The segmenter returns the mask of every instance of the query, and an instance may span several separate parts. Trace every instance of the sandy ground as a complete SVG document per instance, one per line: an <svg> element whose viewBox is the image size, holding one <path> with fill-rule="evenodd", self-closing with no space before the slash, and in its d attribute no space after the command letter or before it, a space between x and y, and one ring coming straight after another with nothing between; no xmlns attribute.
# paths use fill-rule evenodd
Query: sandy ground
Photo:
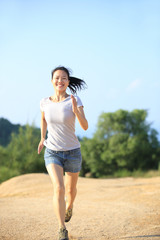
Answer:
<svg viewBox="0 0 160 240"><path fill-rule="evenodd" d="M125 240L156 240L160 239L160 177L155 178L141 179L128 178L118 179L93 179L79 178L78 185L78 192L74 207L74 214L71 220L67 225L70 237L70 239L81 240L116 240L120 239ZM57 233L58 225L53 209L52 202L52 185L48 175L44 174L28 174L13 178L5 182L0 185L0 240L58 240L58 235Z"/></svg>

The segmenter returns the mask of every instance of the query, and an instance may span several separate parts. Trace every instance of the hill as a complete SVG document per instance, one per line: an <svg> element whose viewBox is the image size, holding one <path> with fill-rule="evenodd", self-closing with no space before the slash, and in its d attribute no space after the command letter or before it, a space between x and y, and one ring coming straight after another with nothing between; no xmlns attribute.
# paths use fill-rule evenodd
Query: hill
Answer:
<svg viewBox="0 0 160 240"><path fill-rule="evenodd" d="M4 118L0 118L0 145L5 146L8 144L11 138L11 133L13 132L18 133L19 127L22 125L18 124L12 124L11 122Z"/></svg>
<svg viewBox="0 0 160 240"><path fill-rule="evenodd" d="M128 178L116 179L93 179L79 178L78 185L78 194L74 206L74 214L72 219L67 225L70 235L70 239L83 240L103 240L134 239L132 240L141 239L156 240L160 239L160 207L159 203L160 195L160 177L155 178L141 179ZM0 240L33 240L37 239L42 240L56 240L58 224L52 208L52 184L47 174L28 174L13 178L5 182L0 185L0 213L1 219L0 236Z"/></svg>

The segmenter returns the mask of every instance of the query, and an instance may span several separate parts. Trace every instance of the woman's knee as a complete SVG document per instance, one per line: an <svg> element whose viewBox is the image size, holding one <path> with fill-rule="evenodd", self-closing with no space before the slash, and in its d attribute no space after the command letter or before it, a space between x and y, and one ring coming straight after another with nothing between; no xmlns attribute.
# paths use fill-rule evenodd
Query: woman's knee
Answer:
<svg viewBox="0 0 160 240"><path fill-rule="evenodd" d="M72 195L76 193L77 192L77 188L75 187L76 188L70 187L66 187L65 191L66 193L67 194Z"/></svg>
<svg viewBox="0 0 160 240"><path fill-rule="evenodd" d="M62 195L64 196L65 192L65 189L63 185L54 185L54 194L59 195L59 196Z"/></svg>

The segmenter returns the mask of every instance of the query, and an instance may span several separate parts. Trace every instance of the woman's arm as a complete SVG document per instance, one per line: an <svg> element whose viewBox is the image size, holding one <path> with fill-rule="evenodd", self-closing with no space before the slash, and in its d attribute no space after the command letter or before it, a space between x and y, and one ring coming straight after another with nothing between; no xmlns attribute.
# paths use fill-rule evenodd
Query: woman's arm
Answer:
<svg viewBox="0 0 160 240"><path fill-rule="evenodd" d="M86 118L85 117L84 111L83 110L83 106L79 107L77 107L77 103L76 100L73 95L71 95L72 103L72 107L73 111L75 114L79 122L81 127L83 128L81 129L87 130L88 128L88 122Z"/></svg>
<svg viewBox="0 0 160 240"><path fill-rule="evenodd" d="M41 112L41 140L38 146L38 153L39 155L44 146L43 142L44 142L46 134L47 128L47 123L45 119L44 112Z"/></svg>

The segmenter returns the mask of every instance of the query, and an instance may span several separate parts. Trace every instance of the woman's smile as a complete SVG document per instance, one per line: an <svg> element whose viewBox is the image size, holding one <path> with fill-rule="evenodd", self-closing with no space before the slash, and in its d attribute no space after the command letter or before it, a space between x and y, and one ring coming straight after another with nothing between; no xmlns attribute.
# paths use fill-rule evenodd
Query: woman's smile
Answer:
<svg viewBox="0 0 160 240"><path fill-rule="evenodd" d="M56 85L60 86L64 86L64 84L60 83Z"/></svg>

